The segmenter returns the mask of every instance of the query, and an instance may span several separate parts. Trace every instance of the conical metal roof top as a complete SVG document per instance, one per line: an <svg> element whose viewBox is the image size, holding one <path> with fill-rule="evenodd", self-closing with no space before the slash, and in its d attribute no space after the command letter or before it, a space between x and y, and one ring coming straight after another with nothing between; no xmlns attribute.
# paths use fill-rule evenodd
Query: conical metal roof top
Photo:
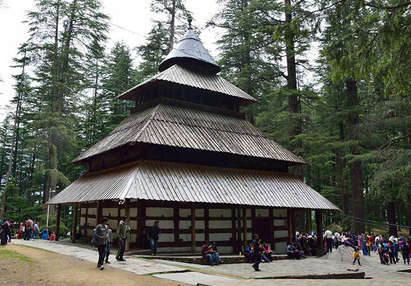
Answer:
<svg viewBox="0 0 411 286"><path fill-rule="evenodd" d="M199 38L194 31L190 28L179 42L175 45L173 49L161 63L159 67L160 72L165 70L175 64L178 64L186 66L195 66L204 69L208 70L213 73L218 73L221 69L216 62L205 48Z"/></svg>

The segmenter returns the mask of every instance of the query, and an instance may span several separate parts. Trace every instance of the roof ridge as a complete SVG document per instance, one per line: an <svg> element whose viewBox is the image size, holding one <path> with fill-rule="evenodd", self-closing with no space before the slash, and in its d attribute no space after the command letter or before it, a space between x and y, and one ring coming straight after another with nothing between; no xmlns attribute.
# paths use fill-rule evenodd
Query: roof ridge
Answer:
<svg viewBox="0 0 411 286"><path fill-rule="evenodd" d="M134 141L138 140L141 135L145 129L146 129L149 124L153 119L157 112L161 104L158 104L158 105L154 107L151 115L150 115L148 119L145 119L146 122L145 122L143 126L137 134L133 141ZM129 129L128 127L127 129ZM133 125L134 127L134 124Z"/></svg>

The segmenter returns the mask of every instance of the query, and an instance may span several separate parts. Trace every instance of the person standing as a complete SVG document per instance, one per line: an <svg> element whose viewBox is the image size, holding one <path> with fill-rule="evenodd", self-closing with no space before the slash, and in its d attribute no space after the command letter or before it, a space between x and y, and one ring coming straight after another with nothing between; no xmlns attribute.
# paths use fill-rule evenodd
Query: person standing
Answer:
<svg viewBox="0 0 411 286"><path fill-rule="evenodd" d="M358 265L361 266L360 261L360 255L358 247L356 247L353 253L353 257L354 259L352 264L355 265L355 262L358 261Z"/></svg>
<svg viewBox="0 0 411 286"><path fill-rule="evenodd" d="M326 246L327 252L332 252L333 244L333 234L330 230L326 230L324 234L324 237L326 241Z"/></svg>
<svg viewBox="0 0 411 286"><path fill-rule="evenodd" d="M148 237L150 242L151 251L151 255L157 255L157 249L160 232L161 232L159 226L159 221L155 221L152 227L151 226L148 233Z"/></svg>
<svg viewBox="0 0 411 286"><path fill-rule="evenodd" d="M28 218L27 218L25 222L25 233L24 240L29 240L31 239L32 231L33 223L32 225L32 220Z"/></svg>
<svg viewBox="0 0 411 286"><path fill-rule="evenodd" d="M105 251L105 262L106 264L110 264L109 258L110 252L110 244L112 243L113 239L112 229L110 228L109 224L106 224L107 232L107 239Z"/></svg>
<svg viewBox="0 0 411 286"><path fill-rule="evenodd" d="M33 239L37 239L40 232L38 224L38 222L34 222L33 229Z"/></svg>
<svg viewBox="0 0 411 286"><path fill-rule="evenodd" d="M253 262L252 267L253 267L255 271L262 271L259 269L259 265L261 261L261 252L259 235L255 233L252 241L251 244L251 249L253 257Z"/></svg>
<svg viewBox="0 0 411 286"><path fill-rule="evenodd" d="M126 241L127 239L127 234L131 231L126 222L127 218L128 217L124 217L122 220L121 219L117 228L117 233L119 241L119 245L116 257L117 262L118 261L126 261L123 257L125 250Z"/></svg>
<svg viewBox="0 0 411 286"><path fill-rule="evenodd" d="M96 229L95 230L95 236L94 238L95 242L94 242L98 249L98 252L99 256L97 266L100 270L104 270L104 264L103 266L105 255L105 250L108 236L107 235L107 230L106 225L108 221L108 219L104 217L101 222L101 224L97 225Z"/></svg>

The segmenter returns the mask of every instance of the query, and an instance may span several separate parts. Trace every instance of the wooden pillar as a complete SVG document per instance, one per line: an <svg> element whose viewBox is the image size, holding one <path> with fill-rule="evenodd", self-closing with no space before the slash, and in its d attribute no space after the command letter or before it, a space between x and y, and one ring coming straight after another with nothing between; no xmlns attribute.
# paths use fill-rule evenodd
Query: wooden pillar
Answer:
<svg viewBox="0 0 411 286"><path fill-rule="evenodd" d="M74 203L73 208L73 215L72 232L72 243L75 243L76 241L77 228L78 212L78 203Z"/></svg>
<svg viewBox="0 0 411 286"><path fill-rule="evenodd" d="M61 204L58 204L57 207L57 212L56 227L56 231L55 233L56 237L56 241L60 240L59 239L60 229L61 211Z"/></svg>
<svg viewBox="0 0 411 286"><path fill-rule="evenodd" d="M241 234L241 208L239 207L236 208L237 214L237 236L238 240L237 243L238 247L237 251L240 252L241 250L242 243Z"/></svg>
<svg viewBox="0 0 411 286"><path fill-rule="evenodd" d="M270 237L271 249L274 250L275 250L274 237L274 220L273 209L271 206L269 209L269 213L270 223L271 225L269 226L271 231Z"/></svg>
<svg viewBox="0 0 411 286"><path fill-rule="evenodd" d="M125 207L125 215L127 218L127 224L129 224L130 220L129 216L130 212L130 199L126 199L125 202L126 206ZM125 251L128 251L130 248L131 233L130 233L126 235L130 237L126 240L125 248Z"/></svg>
<svg viewBox="0 0 411 286"><path fill-rule="evenodd" d="M96 204L96 226L101 223L102 215L102 201L97 201Z"/></svg>
<svg viewBox="0 0 411 286"><path fill-rule="evenodd" d="M247 221L246 212L246 208L244 208L242 209L243 213L243 243L244 251L247 247Z"/></svg>
<svg viewBox="0 0 411 286"><path fill-rule="evenodd" d="M179 208L175 207L173 209L173 215L174 233L174 242L179 242Z"/></svg>
<svg viewBox="0 0 411 286"><path fill-rule="evenodd" d="M237 247L238 247L237 243L236 234L236 224L235 213L235 209L234 205L231 209L232 225L232 241L233 253L238 253L238 251Z"/></svg>
<svg viewBox="0 0 411 286"><path fill-rule="evenodd" d="M195 215L195 209L193 206L191 209L191 252L195 252L196 240L195 235L196 229L196 227L195 222L196 224Z"/></svg>
<svg viewBox="0 0 411 286"><path fill-rule="evenodd" d="M85 220L85 237L87 237L88 231L88 208L89 210L88 206L88 202L85 203L86 207Z"/></svg>
<svg viewBox="0 0 411 286"><path fill-rule="evenodd" d="M287 209L288 230L289 232L289 241L291 242L295 242L296 227L295 224L295 214L294 209L289 209L291 208Z"/></svg>
<svg viewBox="0 0 411 286"><path fill-rule="evenodd" d="M205 240L208 241L209 241L209 210L208 206L205 206L204 211L204 216L205 228L204 232L205 230Z"/></svg>
<svg viewBox="0 0 411 286"><path fill-rule="evenodd" d="M138 247L143 248L144 246L145 241L144 237L145 223L145 208L144 203L142 200L138 200L138 212L137 231L137 235Z"/></svg>
<svg viewBox="0 0 411 286"><path fill-rule="evenodd" d="M323 251L323 232L322 234L323 227L322 223L323 225L322 219L323 221L322 215L322 211L320 210L316 210L315 213L316 228L317 240L317 247L319 251L319 254L317 255L322 255Z"/></svg>

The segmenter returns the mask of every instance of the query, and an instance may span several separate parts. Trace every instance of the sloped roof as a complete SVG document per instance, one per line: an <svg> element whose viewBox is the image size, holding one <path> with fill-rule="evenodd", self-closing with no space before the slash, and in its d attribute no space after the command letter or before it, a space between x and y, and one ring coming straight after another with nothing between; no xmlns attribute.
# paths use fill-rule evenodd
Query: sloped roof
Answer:
<svg viewBox="0 0 411 286"><path fill-rule="evenodd" d="M124 145L130 143L144 143L164 145L169 146L235 154L240 155L278 160L302 164L306 163L302 159L267 137L250 123L243 119L232 117L227 115L194 109L190 107L184 107L165 104L160 104L156 106L135 114L125 120L107 136L72 161L77 162Z"/></svg>
<svg viewBox="0 0 411 286"><path fill-rule="evenodd" d="M214 74L192 70L176 64L171 67L136 86L126 91L117 97L120 99L135 99L135 95L143 91L144 88L159 81L163 81L167 82L201 89L215 92L244 100L248 102L256 102L256 99L237 87L226 80Z"/></svg>
<svg viewBox="0 0 411 286"><path fill-rule="evenodd" d="M236 169L215 167L193 166L182 164L146 161L140 161L135 163L117 168L99 172L85 174L50 200L46 204L62 204L100 200L117 199L121 200L126 198L135 199L200 203L210 203L276 207L316 209L339 210L336 206L293 175L273 172Z"/></svg>
<svg viewBox="0 0 411 286"><path fill-rule="evenodd" d="M212 72L216 73L222 69L216 64L216 62L205 48L197 35L193 30L189 29L180 41L175 45L173 49L160 64L159 68L160 72L165 70L176 63L183 62L188 59L189 60L194 60L196 64L204 66L211 70Z"/></svg>

